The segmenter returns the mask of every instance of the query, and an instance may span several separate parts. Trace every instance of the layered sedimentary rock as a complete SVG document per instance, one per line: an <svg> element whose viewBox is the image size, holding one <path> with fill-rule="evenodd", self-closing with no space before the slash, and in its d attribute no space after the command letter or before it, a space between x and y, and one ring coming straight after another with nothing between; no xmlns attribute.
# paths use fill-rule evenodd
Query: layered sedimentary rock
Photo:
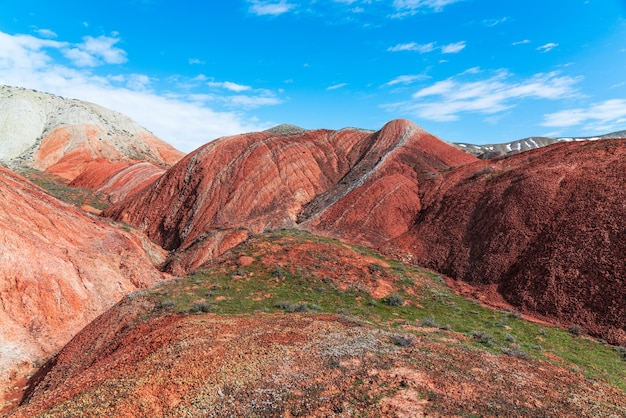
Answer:
<svg viewBox="0 0 626 418"><path fill-rule="evenodd" d="M113 163L98 161L97 160L86 165L82 173L71 182L69 183L69 187L83 188L92 190L96 192L110 203L116 203L136 193L156 180L166 171L165 168L158 166L148 162L130 163Z"/></svg>
<svg viewBox="0 0 626 418"><path fill-rule="evenodd" d="M93 174L94 164L98 163L98 170L112 174L113 169L130 165L140 162L148 162L158 167L167 167L178 161L184 154L155 136L124 115L94 104L78 100L67 99L49 94L14 87L0 86L0 163L17 170L28 168L48 172L71 182L89 168Z"/></svg>
<svg viewBox="0 0 626 418"><path fill-rule="evenodd" d="M163 277L154 265L163 261L164 252L144 238L120 230L108 221L85 214L72 206L60 202L22 177L0 166L0 302L0 394L8 383L33 367L34 363L56 352L82 328L128 293L157 283Z"/></svg>
<svg viewBox="0 0 626 418"><path fill-rule="evenodd" d="M408 120L391 121L379 132L346 129L339 131L319 130L293 134L255 133L224 138L208 144L187 156L152 185L136 195L107 210L105 215L137 226L160 245L177 253L171 260L184 271L196 267L246 238L247 234L241 232L259 233L266 229L304 227L373 245L378 245L407 231L412 220L420 209L420 180L434 178L451 167L477 160L427 133Z"/></svg>

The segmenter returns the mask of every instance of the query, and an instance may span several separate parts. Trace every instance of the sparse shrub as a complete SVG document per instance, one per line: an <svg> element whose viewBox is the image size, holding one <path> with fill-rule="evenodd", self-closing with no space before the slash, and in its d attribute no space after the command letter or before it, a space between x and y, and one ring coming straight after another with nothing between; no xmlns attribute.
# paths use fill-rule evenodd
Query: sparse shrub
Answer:
<svg viewBox="0 0 626 418"><path fill-rule="evenodd" d="M310 309L309 305L305 303L295 304L285 301L279 301L274 306L279 309L292 313L301 312L308 312ZM322 309L315 304L318 309Z"/></svg>
<svg viewBox="0 0 626 418"><path fill-rule="evenodd" d="M377 300L375 299L369 299L368 301L368 305L371 306L377 306L378 304Z"/></svg>
<svg viewBox="0 0 626 418"><path fill-rule="evenodd" d="M277 267L272 271L272 275L277 278L280 279L284 279L286 276L286 271L281 267Z"/></svg>
<svg viewBox="0 0 626 418"><path fill-rule="evenodd" d="M409 334L405 334L407 335L395 335L391 337L391 342L395 345L402 347L409 347L414 345L415 341L414 337Z"/></svg>
<svg viewBox="0 0 626 418"><path fill-rule="evenodd" d="M520 312L512 310L513 311L509 311L509 316L516 319L523 319L522 314Z"/></svg>
<svg viewBox="0 0 626 418"><path fill-rule="evenodd" d="M575 336L579 336L583 334L584 330L583 329L580 325L572 325L569 329L568 331L573 335Z"/></svg>
<svg viewBox="0 0 626 418"><path fill-rule="evenodd" d="M287 311L289 309L294 305L290 302L284 301L279 301L274 304L274 308L275 307L279 309Z"/></svg>
<svg viewBox="0 0 626 418"><path fill-rule="evenodd" d="M471 331L470 336L475 340L481 344L489 346L492 346L494 341L493 336L483 331Z"/></svg>
<svg viewBox="0 0 626 418"><path fill-rule="evenodd" d="M143 290L137 290L127 295L127 298L131 300L135 299L139 297L142 297L147 295L147 292Z"/></svg>
<svg viewBox="0 0 626 418"><path fill-rule="evenodd" d="M292 310L289 310L289 312L307 312L310 310L309 306L305 303L300 303L302 304L297 304L293 306Z"/></svg>
<svg viewBox="0 0 626 418"><path fill-rule="evenodd" d="M215 296L213 295L215 294L211 291L207 291L204 296L208 298Z"/></svg>
<svg viewBox="0 0 626 418"><path fill-rule="evenodd" d="M626 360L626 347L622 346L618 346L617 348L616 346L616 350L622 359L622 360Z"/></svg>
<svg viewBox="0 0 626 418"><path fill-rule="evenodd" d="M510 343L515 343L516 341L515 337L509 334L507 334L506 333L505 340Z"/></svg>
<svg viewBox="0 0 626 418"><path fill-rule="evenodd" d="M196 303L191 307L189 311L193 313L201 313L199 312L206 313L212 312L216 309L211 304L204 302L200 302Z"/></svg>
<svg viewBox="0 0 626 418"><path fill-rule="evenodd" d="M171 300L165 300L160 303L159 308L164 309L170 308L175 306L175 301Z"/></svg>
<svg viewBox="0 0 626 418"><path fill-rule="evenodd" d="M381 273L385 271L385 268L380 265L375 263L372 263L368 265L368 269L370 273L370 274Z"/></svg>
<svg viewBox="0 0 626 418"><path fill-rule="evenodd" d="M539 332L540 335L543 336L547 335L547 331L544 329L540 329Z"/></svg>
<svg viewBox="0 0 626 418"><path fill-rule="evenodd" d="M326 362L326 366L329 368L338 368L340 365L340 361L335 358L331 358Z"/></svg>
<svg viewBox="0 0 626 418"><path fill-rule="evenodd" d="M510 348L506 348L503 350L505 354L515 357L527 360L529 357L527 353L523 351L522 351L521 347L517 344L513 344Z"/></svg>
<svg viewBox="0 0 626 418"><path fill-rule="evenodd" d="M434 317L430 316L428 317L422 318L420 321L420 326L423 327L427 327L438 328L439 326Z"/></svg>
<svg viewBox="0 0 626 418"><path fill-rule="evenodd" d="M400 295L396 294L392 294L383 298L383 302L388 305L391 306L402 306L404 302L404 300Z"/></svg>

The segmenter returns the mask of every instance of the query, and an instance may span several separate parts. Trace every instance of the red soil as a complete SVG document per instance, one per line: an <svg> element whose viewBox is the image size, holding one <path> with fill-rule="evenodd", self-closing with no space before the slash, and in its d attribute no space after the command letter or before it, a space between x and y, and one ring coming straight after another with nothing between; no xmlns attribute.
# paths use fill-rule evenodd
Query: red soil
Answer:
<svg viewBox="0 0 626 418"><path fill-rule="evenodd" d="M11 380L20 378L32 368L34 363L56 352L83 327L129 292L154 284L163 278L153 264L163 261L164 253L144 238L123 232L105 220L86 214L73 206L62 203L20 176L0 167L0 261L2 265L0 272L0 395L9 387Z"/></svg>
<svg viewBox="0 0 626 418"><path fill-rule="evenodd" d="M480 163L464 167L447 175L437 193L422 200L423 208L410 231L385 246L391 252L401 249L410 254L415 262L434 269L456 279L477 285L494 285L507 302L529 313L552 319L567 325L576 324L593 334L619 344L626 343L626 208L626 139L613 139L595 142L559 144L514 156L502 161Z"/></svg>

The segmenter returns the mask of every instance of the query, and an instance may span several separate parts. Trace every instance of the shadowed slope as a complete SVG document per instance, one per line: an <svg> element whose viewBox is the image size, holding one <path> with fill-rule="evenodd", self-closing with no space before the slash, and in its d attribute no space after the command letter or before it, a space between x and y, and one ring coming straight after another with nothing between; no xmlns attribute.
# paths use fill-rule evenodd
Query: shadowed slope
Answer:
<svg viewBox="0 0 626 418"><path fill-rule="evenodd" d="M424 201L424 207L409 232L386 247L390 250L404 248L414 257L414 261L435 269L454 278L478 285L495 284L507 301L532 313L554 318L563 323L580 325L591 333L621 344L626 343L626 208L626 139L608 139L595 142L559 144L522 154L494 163L482 163L462 168L447 175L440 192Z"/></svg>

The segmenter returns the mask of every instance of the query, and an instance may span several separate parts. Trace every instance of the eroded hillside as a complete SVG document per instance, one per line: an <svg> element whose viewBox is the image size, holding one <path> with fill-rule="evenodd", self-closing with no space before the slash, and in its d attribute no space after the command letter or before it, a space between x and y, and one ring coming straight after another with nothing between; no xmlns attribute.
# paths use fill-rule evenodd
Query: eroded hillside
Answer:
<svg viewBox="0 0 626 418"><path fill-rule="evenodd" d="M164 260L164 252L143 237L122 231L106 220L91 216L68 204L62 203L22 177L0 167L0 296L0 394L44 359L55 353L86 325L130 292L153 285L162 279L162 275L155 266Z"/></svg>

